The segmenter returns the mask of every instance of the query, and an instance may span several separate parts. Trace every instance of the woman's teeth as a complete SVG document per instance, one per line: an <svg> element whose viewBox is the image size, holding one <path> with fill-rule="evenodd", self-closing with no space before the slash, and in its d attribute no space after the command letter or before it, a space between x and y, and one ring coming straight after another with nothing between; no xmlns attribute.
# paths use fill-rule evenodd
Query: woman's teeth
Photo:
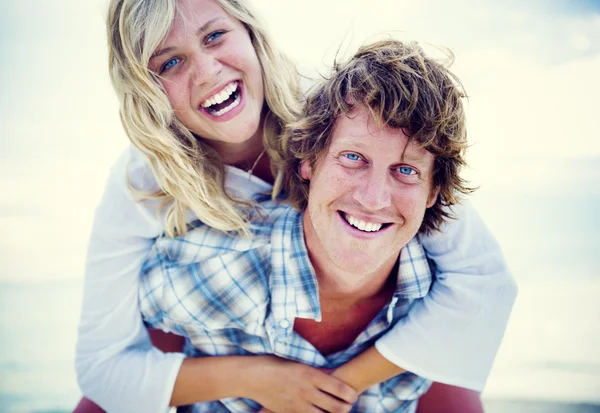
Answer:
<svg viewBox="0 0 600 413"><path fill-rule="evenodd" d="M218 93L202 102L201 105L203 108L207 108L210 106L222 103L230 97L232 93L236 90L238 85L237 82L232 82L223 89Z"/></svg>
<svg viewBox="0 0 600 413"><path fill-rule="evenodd" d="M381 227L384 225L380 223L369 223L358 219L348 214L344 214L345 219L349 224L358 229L362 231L369 232L375 232L381 229Z"/></svg>
<svg viewBox="0 0 600 413"><path fill-rule="evenodd" d="M241 98L240 100L240 95L238 95L233 102L229 105L219 110L215 111L208 109L209 112L214 116L220 116L230 111L239 105Z"/></svg>
<svg viewBox="0 0 600 413"><path fill-rule="evenodd" d="M205 109L209 114L216 117L221 116L230 111L239 105L241 100L241 92L238 90L239 86L237 80L229 84L218 93L207 99L201 103L201 107Z"/></svg>

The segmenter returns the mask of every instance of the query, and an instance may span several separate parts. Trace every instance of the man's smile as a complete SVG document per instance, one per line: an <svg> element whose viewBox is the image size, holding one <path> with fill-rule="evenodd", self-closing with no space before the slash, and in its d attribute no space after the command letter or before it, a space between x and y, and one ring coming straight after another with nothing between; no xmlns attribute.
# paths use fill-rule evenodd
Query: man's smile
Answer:
<svg viewBox="0 0 600 413"><path fill-rule="evenodd" d="M339 214L345 222L354 228L359 230L363 232L379 232L384 230L389 227L392 223L386 223L363 220L359 218L342 211L338 211Z"/></svg>

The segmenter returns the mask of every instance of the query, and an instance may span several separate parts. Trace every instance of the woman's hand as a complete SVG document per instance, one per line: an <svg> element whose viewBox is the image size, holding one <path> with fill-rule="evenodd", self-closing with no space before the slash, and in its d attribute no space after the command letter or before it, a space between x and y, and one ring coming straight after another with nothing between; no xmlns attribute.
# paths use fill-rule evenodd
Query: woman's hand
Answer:
<svg viewBox="0 0 600 413"><path fill-rule="evenodd" d="M336 413L342 413L349 412L358 396L357 392L345 383L316 368L273 356L254 356L255 366L252 370L256 372L252 377L248 377L251 384L249 397L259 403L265 408L260 412L289 413L329 412Z"/></svg>

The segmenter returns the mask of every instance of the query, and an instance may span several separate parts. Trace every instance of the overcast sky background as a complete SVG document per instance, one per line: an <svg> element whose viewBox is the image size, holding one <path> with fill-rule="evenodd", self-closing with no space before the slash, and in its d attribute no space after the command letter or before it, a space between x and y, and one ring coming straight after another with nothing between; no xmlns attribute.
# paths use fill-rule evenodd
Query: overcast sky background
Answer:
<svg viewBox="0 0 600 413"><path fill-rule="evenodd" d="M452 49L456 56L454 70L464 83L470 97L468 106L471 176L482 188L482 196L512 188L559 189L579 173L582 187L600 188L600 134L597 129L600 89L600 1L570 0L493 1L393 0L254 0L280 46L304 68L323 68L341 44L349 51L369 37L389 30L404 39L411 38ZM100 197L109 167L128 143L118 120L118 107L107 74L104 20L105 0L22 0L0 2L0 189L0 281L27 282L82 277L85 251L94 209ZM502 233L501 220L492 218L492 228ZM486 218L495 212L484 206L481 212Z"/></svg>

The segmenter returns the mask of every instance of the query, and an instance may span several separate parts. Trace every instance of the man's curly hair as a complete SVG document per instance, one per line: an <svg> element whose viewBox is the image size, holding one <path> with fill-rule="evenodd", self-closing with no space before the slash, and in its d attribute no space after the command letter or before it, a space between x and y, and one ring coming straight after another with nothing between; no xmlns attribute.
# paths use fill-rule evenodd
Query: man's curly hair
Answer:
<svg viewBox="0 0 600 413"><path fill-rule="evenodd" d="M353 108L361 105L368 109L373 119L381 126L403 130L411 142L417 143L435 156L433 179L433 187L440 190L436 203L427 210L420 231L427 232L438 229L445 218L452 217L449 207L459 201L459 194L467 194L473 191L459 174L462 167L466 165L464 157L467 146L465 116L462 100L466 95L460 82L446 66L426 56L421 48L415 42L405 43L394 40L384 40L361 47L347 63L335 63L333 74L316 85L309 94L304 111L298 120L288 125L282 138L283 156L276 161L280 173L276 187L287 193L287 201L302 211L307 207L309 183L300 176L300 163L306 160L314 167L321 154L328 149L336 119L340 116L349 115Z"/></svg>

